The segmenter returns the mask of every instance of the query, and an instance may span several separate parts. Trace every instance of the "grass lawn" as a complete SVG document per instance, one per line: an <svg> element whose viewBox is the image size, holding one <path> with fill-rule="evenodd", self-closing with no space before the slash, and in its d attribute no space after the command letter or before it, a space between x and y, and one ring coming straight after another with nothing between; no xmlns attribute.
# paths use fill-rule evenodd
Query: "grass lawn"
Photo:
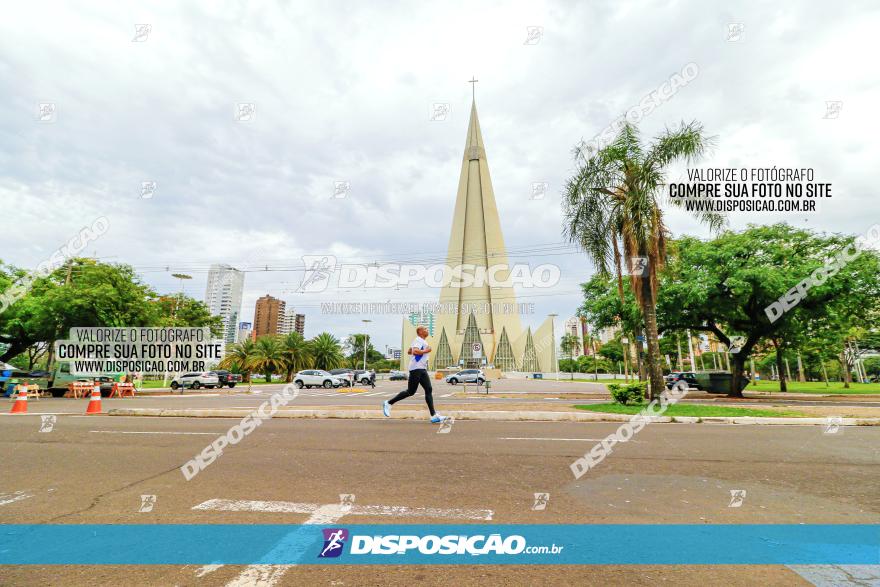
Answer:
<svg viewBox="0 0 880 587"><path fill-rule="evenodd" d="M880 383L851 383L850 389L845 389L842 382L830 382L827 388L824 382L807 382L801 383L797 381L787 381L788 392L824 394L880 394ZM756 385L751 383L746 387L745 391L762 391L779 393L779 381L761 381Z"/></svg>
<svg viewBox="0 0 880 587"><path fill-rule="evenodd" d="M668 407L663 416L715 417L807 417L810 415L794 411L779 411L763 409L687 404L675 404ZM602 403L604 404L576 405L577 409L588 411L621 414L637 414L648 404L630 405L623 405L612 403Z"/></svg>

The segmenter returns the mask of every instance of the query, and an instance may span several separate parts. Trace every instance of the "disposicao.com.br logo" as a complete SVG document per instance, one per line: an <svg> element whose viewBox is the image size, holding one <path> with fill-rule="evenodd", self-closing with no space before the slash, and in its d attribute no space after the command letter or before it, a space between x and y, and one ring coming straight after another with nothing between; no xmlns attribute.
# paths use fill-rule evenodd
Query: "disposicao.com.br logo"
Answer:
<svg viewBox="0 0 880 587"><path fill-rule="evenodd" d="M519 263L510 265L506 263L477 264L410 264L388 263L356 264L338 264L335 255L307 255L302 257L304 266L302 281L296 291L300 293L317 293L325 291L329 286L344 289L369 288L392 288L409 287L416 284L437 288L444 287L464 288L488 286L493 288L500 287L547 288L558 285L561 275L560 267L552 264L542 264L532 267L528 264Z"/></svg>
<svg viewBox="0 0 880 587"><path fill-rule="evenodd" d="M511 535L504 537L500 534L481 535L351 535L349 555L405 555L410 554L433 555L508 555L531 554L560 554L564 547L553 544L549 546L528 546L525 538L520 535ZM324 537L323 546L318 558L338 557L343 551L344 544L350 533L345 529L333 528L321 530Z"/></svg>

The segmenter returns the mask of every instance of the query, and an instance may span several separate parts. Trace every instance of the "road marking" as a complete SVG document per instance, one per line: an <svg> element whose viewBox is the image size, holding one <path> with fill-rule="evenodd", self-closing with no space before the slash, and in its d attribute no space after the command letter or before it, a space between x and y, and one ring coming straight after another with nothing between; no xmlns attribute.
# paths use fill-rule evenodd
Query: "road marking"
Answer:
<svg viewBox="0 0 880 587"><path fill-rule="evenodd" d="M525 440L548 441L583 441L600 442L605 439L595 438L564 438L542 437L501 437L498 439L507 440ZM631 440L627 442L639 442Z"/></svg>
<svg viewBox="0 0 880 587"><path fill-rule="evenodd" d="M280 580L291 565L277 565L258 564L250 565L235 579L228 583L226 587L272 587ZM333 504L319 506L315 504L295 504L300 505L315 506L311 516L302 524L307 525L324 525L333 524L351 510L351 505ZM300 526L297 530L292 531L273 548L266 556L270 561L273 557L282 556L289 556L291 549L298 554L303 555L301 543L296 539L307 532L304 526ZM209 500L213 501L228 501L232 500Z"/></svg>
<svg viewBox="0 0 880 587"><path fill-rule="evenodd" d="M833 587L846 584L855 585L875 585L880 584L880 565L785 565L816 587Z"/></svg>
<svg viewBox="0 0 880 587"><path fill-rule="evenodd" d="M102 430L91 430L90 433L105 433L128 434L157 434L180 435L217 435L224 434L224 432L186 432L164 431L124 431Z"/></svg>
<svg viewBox="0 0 880 587"><path fill-rule="evenodd" d="M406 506L354 505L344 512L349 515L384 516L398 516L425 517L449 519L492 520L493 510L470 509L413 508ZM315 503L304 503L277 501L238 500L212 499L193 507L194 510L242 511L257 512L314 514L324 507Z"/></svg>
<svg viewBox="0 0 880 587"><path fill-rule="evenodd" d="M325 504L271 501L213 499L194 506L192 510L250 511L292 513L310 513L309 518L301 526L279 542L264 558L270 560L279 556L288 556L293 548L301 556L301 542L296 539L310 530L306 530L305 525L326 525L333 524L346 515L403 516L463 519L492 520L493 510L478 510L427 508L413 508L402 506ZM278 565L257 564L249 566L235 579L227 584L226 587L272 587L280 580L291 565ZM213 568L206 573L217 569Z"/></svg>
<svg viewBox="0 0 880 587"><path fill-rule="evenodd" d="M208 564L210 565L205 565L198 568L195 573L197 577L202 577L210 573L215 571L224 566L225 565L219 564Z"/></svg>
<svg viewBox="0 0 880 587"><path fill-rule="evenodd" d="M22 491L18 491L13 494L0 495L0 506L19 501L33 497L31 494L26 494Z"/></svg>

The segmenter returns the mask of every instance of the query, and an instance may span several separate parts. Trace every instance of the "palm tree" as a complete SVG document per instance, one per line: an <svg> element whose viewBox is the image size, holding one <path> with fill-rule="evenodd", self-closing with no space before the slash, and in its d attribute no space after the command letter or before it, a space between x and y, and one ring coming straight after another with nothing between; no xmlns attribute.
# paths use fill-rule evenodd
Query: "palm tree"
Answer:
<svg viewBox="0 0 880 587"><path fill-rule="evenodd" d="M258 372L264 373L268 383L271 383L271 376L273 372L283 371L286 367L283 355L283 349L279 337L275 335L266 335L258 338L254 346L253 353L250 363L251 368Z"/></svg>
<svg viewBox="0 0 880 587"><path fill-rule="evenodd" d="M683 160L690 163L700 158L711 144L711 139L704 136L702 125L696 122L684 123L677 129L667 129L646 149L641 145L638 129L627 121L612 143L594 152L592 148L580 146L574 150L578 169L567 182L564 203L564 233L571 242L576 242L590 257L600 274L609 276L609 264L613 262L618 275L618 289L622 297L621 257L629 260L627 265L631 286L641 310L648 347L647 358L651 399L656 398L664 388L660 358L656 312L657 275L665 262L667 233L660 201L661 191L666 182L666 168L672 163ZM716 231L724 225L725 216L712 212L693 212L697 219ZM636 269L634 258L641 259L640 266ZM681 199L671 200L676 205L682 205Z"/></svg>
<svg viewBox="0 0 880 587"><path fill-rule="evenodd" d="M312 361L314 368L328 370L338 368L344 359L340 346L339 340L331 334L325 332L320 334L310 341L312 353Z"/></svg>
<svg viewBox="0 0 880 587"><path fill-rule="evenodd" d="M303 335L298 332L291 332L281 340L281 352L287 373L286 376L286 382L291 382L294 374L299 371L307 367L311 358L311 346L309 342L304 339Z"/></svg>
<svg viewBox="0 0 880 587"><path fill-rule="evenodd" d="M249 338L241 342L227 348L225 356L219 363L219 368L234 371L241 371L244 375L248 384L248 393L251 389L251 363L254 352L254 342Z"/></svg>
<svg viewBox="0 0 880 587"><path fill-rule="evenodd" d="M578 337L570 333L567 333L562 336L560 344L560 348L564 354L567 354L569 359L571 368L570 375L570 379L573 380L574 370L575 372L574 361L574 355L579 345Z"/></svg>

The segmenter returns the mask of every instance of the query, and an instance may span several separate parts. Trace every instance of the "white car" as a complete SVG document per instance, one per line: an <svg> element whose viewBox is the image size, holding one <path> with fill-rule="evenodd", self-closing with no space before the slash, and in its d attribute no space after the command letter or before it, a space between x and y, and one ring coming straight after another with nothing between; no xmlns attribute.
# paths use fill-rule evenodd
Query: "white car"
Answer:
<svg viewBox="0 0 880 587"><path fill-rule="evenodd" d="M466 369L445 377L445 381L450 384L455 385L459 383L476 383L481 386L486 380L484 373L479 369Z"/></svg>
<svg viewBox="0 0 880 587"><path fill-rule="evenodd" d="M181 374L173 378L171 382L171 389L176 390L182 387L184 388L189 387L193 389L198 389L203 386L210 389L219 386L219 379L216 373L210 372L192 372Z"/></svg>
<svg viewBox="0 0 880 587"><path fill-rule="evenodd" d="M320 386L326 388L336 388L343 384L343 379L323 370L305 370L297 373L294 378L294 382L298 388L302 389L303 387L310 388L314 386Z"/></svg>

